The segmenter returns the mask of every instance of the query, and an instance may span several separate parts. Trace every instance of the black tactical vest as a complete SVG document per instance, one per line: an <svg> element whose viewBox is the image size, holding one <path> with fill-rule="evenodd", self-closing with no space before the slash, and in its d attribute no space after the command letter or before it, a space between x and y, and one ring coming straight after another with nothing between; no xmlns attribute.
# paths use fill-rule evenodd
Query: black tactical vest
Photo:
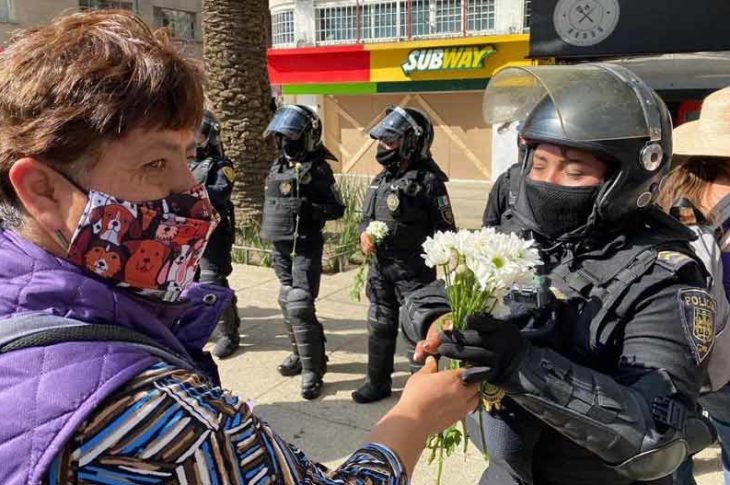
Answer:
<svg viewBox="0 0 730 485"><path fill-rule="evenodd" d="M385 222L389 228L389 234L385 241L378 247L378 253L397 258L409 257L415 252L420 253L422 244L428 236L432 235L434 229L429 218L429 206L433 203L429 199L427 187L423 181L427 172L420 170L411 170L406 172L399 177L389 180L387 176L377 178L367 191L364 206L364 213L374 220Z"/></svg>
<svg viewBox="0 0 730 485"><path fill-rule="evenodd" d="M190 168L193 176L197 183L202 184L207 184L208 176L212 165L215 160L209 157L201 161L195 161L190 164Z"/></svg>
<svg viewBox="0 0 730 485"><path fill-rule="evenodd" d="M315 189L312 183L314 165L316 161L302 162L298 169L293 165L276 161L273 165L266 179L262 226L260 235L262 239L274 242L281 241L293 241L297 227L297 209L302 198L316 201ZM312 221L306 218L306 214L301 214L299 224L299 237L304 237L313 231L319 232L322 226L312 227Z"/></svg>
<svg viewBox="0 0 730 485"><path fill-rule="evenodd" d="M554 314L557 324L552 330L557 334L550 337L551 346L575 362L608 373L616 370L621 350L619 343L623 327L631 318L636 303L646 296L638 281L655 265L660 265L668 271L668 275L675 275L687 265L694 265L701 273L703 267L683 241L648 229L632 235L621 242L616 241L615 249L604 250L610 243L600 251L585 253L579 256L566 257L548 272L546 280L556 297L557 310Z"/></svg>

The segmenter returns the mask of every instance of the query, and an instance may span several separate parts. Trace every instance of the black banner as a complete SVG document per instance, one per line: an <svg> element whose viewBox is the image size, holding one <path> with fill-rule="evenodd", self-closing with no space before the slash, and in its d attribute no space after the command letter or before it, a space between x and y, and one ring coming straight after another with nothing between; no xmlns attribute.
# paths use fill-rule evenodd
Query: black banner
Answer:
<svg viewBox="0 0 730 485"><path fill-rule="evenodd" d="M586 58L659 54L668 53L730 50L730 0L534 0L532 4L530 24L530 57L575 57Z"/></svg>

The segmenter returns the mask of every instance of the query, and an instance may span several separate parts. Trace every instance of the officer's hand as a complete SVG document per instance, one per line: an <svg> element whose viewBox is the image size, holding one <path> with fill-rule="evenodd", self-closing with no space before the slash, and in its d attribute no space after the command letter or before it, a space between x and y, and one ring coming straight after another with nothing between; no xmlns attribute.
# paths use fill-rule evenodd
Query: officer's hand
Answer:
<svg viewBox="0 0 730 485"><path fill-rule="evenodd" d="M360 235L360 247L363 254L368 255L375 250L375 246L369 235L364 231Z"/></svg>
<svg viewBox="0 0 730 485"><path fill-rule="evenodd" d="M475 315L467 318L467 329L461 331L455 330L449 330L442 332L438 349L439 354L452 359L461 360L473 365L485 368L482 377L491 383L499 385L509 379L518 368L524 356L529 344L516 326L508 321L498 320L488 315Z"/></svg>
<svg viewBox="0 0 730 485"><path fill-rule="evenodd" d="M295 215L300 215L304 213L308 206L308 201L304 198L299 198L297 199L292 199L293 201L293 205L292 210Z"/></svg>

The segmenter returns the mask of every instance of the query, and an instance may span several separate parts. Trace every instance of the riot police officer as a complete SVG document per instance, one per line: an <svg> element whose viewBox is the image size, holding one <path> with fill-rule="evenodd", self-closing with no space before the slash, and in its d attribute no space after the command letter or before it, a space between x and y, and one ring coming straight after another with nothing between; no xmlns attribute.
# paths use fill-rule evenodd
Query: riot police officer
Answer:
<svg viewBox="0 0 730 485"><path fill-rule="evenodd" d="M281 375L288 376L302 374L301 392L304 399L314 399L320 395L326 366L324 329L315 314L315 302L319 291L323 245L322 231L326 221L340 219L345 209L328 160L337 160L322 143L322 124L315 111L304 105L286 105L279 108L266 130L265 137L273 133L279 152L266 180L261 238L273 242L274 269L281 284L279 302L291 344L291 353L278 368Z"/></svg>
<svg viewBox="0 0 730 485"><path fill-rule="evenodd" d="M235 173L232 163L225 156L222 142L220 138L220 124L213 114L206 110L201 126L196 136L196 156L190 163L190 168L194 177L198 183L204 183L212 203L220 217L220 222L212 234L200 263L200 268L197 277L198 281L229 287L227 278L232 272L231 250L235 237L235 216L231 196L235 179ZM239 332L240 320L237 308L237 302L235 294L231 305L225 310L212 335L215 343L212 353L220 358L228 357L238 348L240 340Z"/></svg>
<svg viewBox="0 0 730 485"><path fill-rule="evenodd" d="M468 378L484 378L506 391L501 408L485 416L484 430L491 461L481 483L510 484L589 484L672 483L669 476L685 457L713 441L712 429L697 411L696 403L714 338L715 302L706 290L707 274L688 246L692 233L652 204L659 181L668 170L671 153L671 118L663 102L644 82L625 69L600 63L574 66L510 68L492 78L485 97L485 115L490 124L525 117L519 133L527 143L519 174L519 189L510 216L498 228L537 240L544 262L542 283L533 293L540 294L541 287L549 288L552 296L533 306L525 304L528 287L512 291L512 316L505 321L479 314L468 321L468 330L444 332L436 344L430 339L425 348L481 366L468 371Z"/></svg>
<svg viewBox="0 0 730 485"><path fill-rule="evenodd" d="M352 399L359 403L369 403L388 397L391 393L391 382L398 329L399 307L407 295L428 285L435 280L435 271L427 267L421 255L423 241L437 231L446 231L455 229L453 214L445 183L449 179L431 157L430 150L434 135L432 123L425 114L414 108L395 107L386 111L383 118L369 133L378 142L376 159L384 168L373 180L365 196L361 227L361 247L365 255L375 251L375 258L368 275L367 292L370 303L368 315L368 362L367 379L361 387L352 393ZM374 248L365 231L371 221L382 221L388 225L389 232L384 241Z"/></svg>

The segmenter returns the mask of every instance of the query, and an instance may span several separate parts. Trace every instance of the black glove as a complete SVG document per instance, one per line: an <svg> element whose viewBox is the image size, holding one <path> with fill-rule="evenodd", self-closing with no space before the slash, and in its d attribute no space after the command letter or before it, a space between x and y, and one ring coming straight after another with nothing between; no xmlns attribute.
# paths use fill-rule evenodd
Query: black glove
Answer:
<svg viewBox="0 0 730 485"><path fill-rule="evenodd" d="M302 197L303 198L296 198L292 199L292 213L295 215L299 215L304 216L307 212L311 205L307 199Z"/></svg>
<svg viewBox="0 0 730 485"><path fill-rule="evenodd" d="M456 330L446 331L441 334L441 342L438 350L439 354L452 359L460 360L477 367L468 370L464 377L465 381L486 380L493 384L498 385L509 379L519 367L529 344L518 328L509 320L499 320L485 314L467 317L466 330Z"/></svg>

